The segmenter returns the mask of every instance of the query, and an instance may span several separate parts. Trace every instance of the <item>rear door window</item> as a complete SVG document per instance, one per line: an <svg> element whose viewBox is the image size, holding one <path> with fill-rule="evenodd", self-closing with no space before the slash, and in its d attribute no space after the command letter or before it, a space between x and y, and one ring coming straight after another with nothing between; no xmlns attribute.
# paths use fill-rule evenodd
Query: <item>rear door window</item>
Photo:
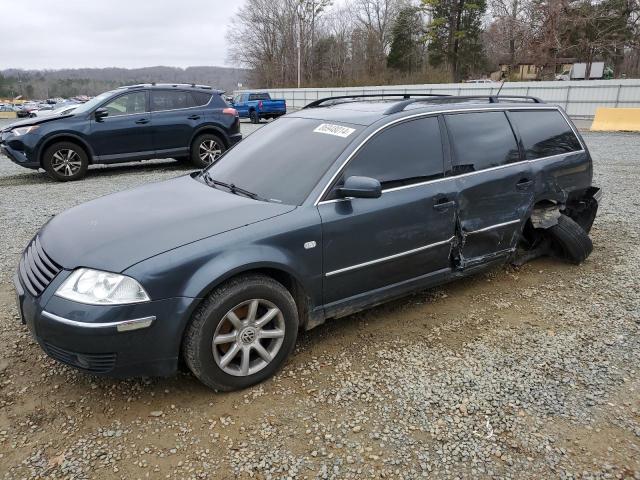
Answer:
<svg viewBox="0 0 640 480"><path fill-rule="evenodd" d="M152 111L158 111L182 109L194 106L193 100L191 96L191 92L181 91L177 91L151 90L151 107Z"/></svg>
<svg viewBox="0 0 640 480"><path fill-rule="evenodd" d="M455 175L480 171L489 168L500 166L519 161L520 155L516 139L510 124L504 112L476 112L445 116L453 152L453 171Z"/></svg>
<svg viewBox="0 0 640 480"><path fill-rule="evenodd" d="M443 152L438 117L426 117L405 122L389 127L369 140L349 163L342 176L342 181L350 176L364 176L378 179L384 188L391 188L435 179L443 177Z"/></svg>
<svg viewBox="0 0 640 480"><path fill-rule="evenodd" d="M556 110L548 111L516 111L509 114L519 133L525 150L526 160L532 160L582 150L582 146L570 126L560 112Z"/></svg>

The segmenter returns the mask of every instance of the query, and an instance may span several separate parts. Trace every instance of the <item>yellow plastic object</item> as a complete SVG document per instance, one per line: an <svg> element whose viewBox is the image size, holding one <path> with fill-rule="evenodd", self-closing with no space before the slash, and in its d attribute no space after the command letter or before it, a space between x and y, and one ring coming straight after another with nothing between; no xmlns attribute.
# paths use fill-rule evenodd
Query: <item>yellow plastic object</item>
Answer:
<svg viewBox="0 0 640 480"><path fill-rule="evenodd" d="M0 119L12 119L17 117L17 116L16 112L0 112Z"/></svg>
<svg viewBox="0 0 640 480"><path fill-rule="evenodd" d="M591 127L591 131L629 131L640 132L640 108L598 108Z"/></svg>

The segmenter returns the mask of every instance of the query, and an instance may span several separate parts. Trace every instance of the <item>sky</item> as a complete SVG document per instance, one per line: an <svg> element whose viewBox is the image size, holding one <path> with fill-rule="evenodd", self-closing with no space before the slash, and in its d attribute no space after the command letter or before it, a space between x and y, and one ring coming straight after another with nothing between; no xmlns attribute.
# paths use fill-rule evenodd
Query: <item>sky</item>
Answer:
<svg viewBox="0 0 640 480"><path fill-rule="evenodd" d="M245 0L0 0L0 10L3 19L0 31L0 68L47 69L97 67L117 67L132 68L161 65L181 67L194 66L231 66L227 60L226 32L234 13Z"/></svg>

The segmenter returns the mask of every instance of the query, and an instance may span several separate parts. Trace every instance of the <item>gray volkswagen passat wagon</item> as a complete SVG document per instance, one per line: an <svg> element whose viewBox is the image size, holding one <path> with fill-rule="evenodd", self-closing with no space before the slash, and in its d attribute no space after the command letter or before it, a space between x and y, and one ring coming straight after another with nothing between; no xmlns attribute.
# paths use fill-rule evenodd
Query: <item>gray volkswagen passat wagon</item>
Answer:
<svg viewBox="0 0 640 480"><path fill-rule="evenodd" d="M91 373L125 376L173 374L181 359L202 382L218 391L245 387L273 375L292 351L299 330L313 328L328 318L344 316L376 304L473 273L496 264L551 252L578 264L592 252L588 232L596 215L600 190L592 186L592 161L583 140L561 109L531 98L481 97L388 97L377 98L333 98L317 101L262 128L237 145L204 171L98 198L57 215L46 224L25 249L15 278L20 314L43 349L55 359Z"/></svg>

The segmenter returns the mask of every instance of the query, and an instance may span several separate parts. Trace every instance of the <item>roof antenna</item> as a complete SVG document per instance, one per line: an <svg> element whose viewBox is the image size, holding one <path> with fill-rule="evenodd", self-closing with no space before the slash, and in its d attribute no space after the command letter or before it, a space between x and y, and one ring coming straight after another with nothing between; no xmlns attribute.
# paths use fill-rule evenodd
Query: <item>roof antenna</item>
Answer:
<svg viewBox="0 0 640 480"><path fill-rule="evenodd" d="M500 97L499 96L504 85L506 81L506 77L502 82L500 87L496 95L496 97Z"/></svg>

